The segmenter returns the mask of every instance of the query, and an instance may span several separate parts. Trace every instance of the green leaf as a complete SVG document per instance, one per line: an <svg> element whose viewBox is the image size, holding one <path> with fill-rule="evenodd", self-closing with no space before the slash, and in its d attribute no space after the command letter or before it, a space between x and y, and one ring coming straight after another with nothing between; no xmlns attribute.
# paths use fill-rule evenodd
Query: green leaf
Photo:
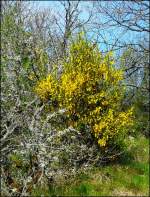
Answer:
<svg viewBox="0 0 150 197"><path fill-rule="evenodd" d="M23 66L26 70L30 67L30 61L28 57L24 57L22 60Z"/></svg>

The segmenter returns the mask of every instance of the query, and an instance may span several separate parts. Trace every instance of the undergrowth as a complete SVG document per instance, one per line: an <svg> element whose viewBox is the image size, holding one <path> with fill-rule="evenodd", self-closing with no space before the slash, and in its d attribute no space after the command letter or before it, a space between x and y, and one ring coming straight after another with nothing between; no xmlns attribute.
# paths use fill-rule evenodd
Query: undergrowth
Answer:
<svg viewBox="0 0 150 197"><path fill-rule="evenodd" d="M111 196L109 195L116 196L148 196L149 192L149 165L148 161L149 159L148 154L149 156L149 151L148 147L149 141L143 136L139 136L135 138L132 137L128 139L127 144L129 148L127 153L122 156L118 162L105 166L97 167L93 167L93 169L87 171L83 171L79 173L74 177L72 177L67 180L61 180L61 182L54 183L50 186L40 186L35 188L32 192L32 196L38 196L42 195L47 196L89 196Z"/></svg>

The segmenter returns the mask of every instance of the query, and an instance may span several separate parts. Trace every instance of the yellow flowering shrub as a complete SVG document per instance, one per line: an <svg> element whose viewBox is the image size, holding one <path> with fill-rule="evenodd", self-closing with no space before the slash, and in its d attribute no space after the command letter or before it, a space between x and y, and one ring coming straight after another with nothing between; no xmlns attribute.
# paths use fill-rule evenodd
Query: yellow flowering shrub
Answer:
<svg viewBox="0 0 150 197"><path fill-rule="evenodd" d="M124 89L121 84L121 80L123 79L123 71L114 67L115 63L112 52L105 55L102 55L97 47L88 42L83 36L79 35L70 47L70 51L69 56L65 62L63 62L63 72L59 80L54 79L52 74L45 79L39 82L35 88L36 93L38 94L40 98L44 100L49 99L50 95L58 99L60 106L67 109L67 114L70 124L79 129L81 124L90 127L92 133L98 144L102 147L107 147L109 141L113 140L115 136L124 135L128 129L129 126L132 125L132 109L125 111L121 111L121 102L123 98L124 93Z"/></svg>
<svg viewBox="0 0 150 197"><path fill-rule="evenodd" d="M46 78L36 83L38 84L35 87L35 92L39 95L41 99L45 101L49 99L51 97L53 97L53 99L56 95L57 86L57 82L56 81L52 75L48 75Z"/></svg>

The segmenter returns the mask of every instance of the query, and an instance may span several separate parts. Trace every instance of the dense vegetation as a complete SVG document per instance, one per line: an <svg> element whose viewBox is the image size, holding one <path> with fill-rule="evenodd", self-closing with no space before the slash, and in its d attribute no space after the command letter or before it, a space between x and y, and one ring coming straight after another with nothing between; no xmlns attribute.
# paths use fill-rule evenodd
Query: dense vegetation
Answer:
<svg viewBox="0 0 150 197"><path fill-rule="evenodd" d="M21 196L78 195L82 196L137 195L148 195L149 173L148 159L149 117L149 47L147 43L149 30L148 26L149 22L149 3L140 1L126 2L111 2L108 7L107 2L98 2L62 1L53 3L59 4L62 12L53 13L50 9L34 9L33 3L17 1L2 1L1 31L1 118L1 192L2 196ZM102 36L110 32L118 32L118 37ZM119 31L127 33L125 40L119 36ZM133 23L128 22L127 13ZM129 33L133 36L133 40L129 40ZM54 9L53 4L49 3L50 8ZM81 10L88 18L82 16ZM85 10L83 3L87 5ZM102 15L105 20L101 21ZM137 39L138 34L141 39Z"/></svg>

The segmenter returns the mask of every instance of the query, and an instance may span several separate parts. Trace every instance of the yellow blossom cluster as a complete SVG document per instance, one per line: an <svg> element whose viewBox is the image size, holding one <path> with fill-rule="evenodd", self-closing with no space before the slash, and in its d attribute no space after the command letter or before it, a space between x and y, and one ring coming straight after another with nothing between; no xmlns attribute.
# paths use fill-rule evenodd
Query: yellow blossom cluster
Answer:
<svg viewBox="0 0 150 197"><path fill-rule="evenodd" d="M67 114L68 114L70 124L80 128L81 123L87 125L91 128L91 131L97 140L97 143L102 147L107 147L108 142L115 136L120 135L132 124L132 109L125 111L121 111L121 102L124 93L124 89L121 85L121 81L123 77L123 73L121 69L117 69L114 67L115 61L114 62L112 51L105 56L100 53L99 48L94 46L86 40L83 36L79 35L77 39L73 42L70 48L69 58L64 62L63 61L64 68L63 72L59 80L55 80L54 76L50 75L45 79L41 81L36 85L35 90L41 99L45 100L51 97L56 99L57 97L60 106L64 107L68 110Z"/></svg>
<svg viewBox="0 0 150 197"><path fill-rule="evenodd" d="M107 114L101 118L102 119L93 126L93 130L95 131L95 137L99 139L99 137L100 135L102 139L98 140L98 142L101 146L105 146L108 140L109 140L115 136L119 134L125 134L123 133L126 128L127 130L129 126L133 124L133 121L131 117L132 117L133 113L133 109L132 108L125 112L117 112L117 113L111 109L109 109Z"/></svg>
<svg viewBox="0 0 150 197"><path fill-rule="evenodd" d="M41 99L45 101L51 97L55 97L56 96L57 86L56 80L55 80L53 76L49 74L45 79L41 80L38 82L37 83L34 89L37 94L38 94Z"/></svg>

